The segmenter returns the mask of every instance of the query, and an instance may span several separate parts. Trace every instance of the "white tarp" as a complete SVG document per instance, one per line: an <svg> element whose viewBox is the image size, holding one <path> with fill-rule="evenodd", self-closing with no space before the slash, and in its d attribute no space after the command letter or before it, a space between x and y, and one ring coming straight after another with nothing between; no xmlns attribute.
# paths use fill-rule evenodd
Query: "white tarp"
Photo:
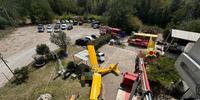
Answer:
<svg viewBox="0 0 200 100"><path fill-rule="evenodd" d="M90 66L89 60L88 56L89 58L88 51L86 50L84 50L74 55L76 57L84 61L83 63L84 63L89 66Z"/></svg>
<svg viewBox="0 0 200 100"><path fill-rule="evenodd" d="M200 33L186 31L174 29L172 29L172 35L171 33L172 37L185 40L192 41L197 41L200 37Z"/></svg>
<svg viewBox="0 0 200 100"><path fill-rule="evenodd" d="M87 61L88 61L88 51L86 50L84 50L74 55L76 57L82 60Z"/></svg>

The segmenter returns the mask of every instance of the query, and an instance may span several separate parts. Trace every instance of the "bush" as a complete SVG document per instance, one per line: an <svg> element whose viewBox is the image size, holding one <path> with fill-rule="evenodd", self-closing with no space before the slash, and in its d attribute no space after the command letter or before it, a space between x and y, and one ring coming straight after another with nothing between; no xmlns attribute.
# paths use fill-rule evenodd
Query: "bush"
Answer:
<svg viewBox="0 0 200 100"><path fill-rule="evenodd" d="M76 67L74 62L73 61L69 61L71 62L68 62L67 67L67 69L71 72L75 72Z"/></svg>
<svg viewBox="0 0 200 100"><path fill-rule="evenodd" d="M14 70L14 75L18 78L14 80L14 83L19 84L20 84L26 81L27 78L28 80L28 71L29 73L28 68L26 65L25 67L23 67L20 69L18 69L18 68Z"/></svg>
<svg viewBox="0 0 200 100"><path fill-rule="evenodd" d="M107 43L111 40L111 35L109 34L105 34L107 35L102 35L94 41L94 45L96 50L99 49L99 48Z"/></svg>
<svg viewBox="0 0 200 100"><path fill-rule="evenodd" d="M50 53L50 49L49 48L46 44L40 44L36 46L36 53L40 55L45 55Z"/></svg>
<svg viewBox="0 0 200 100"><path fill-rule="evenodd" d="M50 23L53 21L54 15L54 14L50 6L49 2L46 1L48 0L33 0L30 7L31 8L30 15L30 16L32 23L37 23L35 24L41 23L45 23L43 24Z"/></svg>
<svg viewBox="0 0 200 100"><path fill-rule="evenodd" d="M5 18L0 16L0 29L5 29L6 25L10 24L9 23L9 21L5 19Z"/></svg>
<svg viewBox="0 0 200 100"><path fill-rule="evenodd" d="M137 32L137 30L138 32L141 27L142 29L143 24L141 20L137 17L132 17L130 20L130 25L132 26L133 30Z"/></svg>
<svg viewBox="0 0 200 100"><path fill-rule="evenodd" d="M73 18L74 15L70 14L66 14L68 13L64 14L65 15L61 16L61 20L65 20L65 19L69 20Z"/></svg>
<svg viewBox="0 0 200 100"><path fill-rule="evenodd" d="M141 32L148 33L152 34L163 33L163 29L157 26L149 26L145 25L147 26L142 27Z"/></svg>
<svg viewBox="0 0 200 100"><path fill-rule="evenodd" d="M177 71L176 70L174 66L175 61L176 60L168 57L161 57L160 59L156 61L149 64L147 68L147 72L149 77L148 76L150 83L150 84L152 87L152 91L154 91L154 93L159 94L160 94L160 91L165 92L170 91L170 87L171 89L174 84L172 83L176 83L180 78Z"/></svg>

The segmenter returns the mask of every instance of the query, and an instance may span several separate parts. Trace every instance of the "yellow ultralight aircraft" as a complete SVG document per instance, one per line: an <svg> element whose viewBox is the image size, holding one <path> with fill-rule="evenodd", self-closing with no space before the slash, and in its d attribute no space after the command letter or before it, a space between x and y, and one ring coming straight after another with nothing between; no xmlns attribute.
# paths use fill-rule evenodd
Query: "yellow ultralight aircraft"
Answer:
<svg viewBox="0 0 200 100"><path fill-rule="evenodd" d="M87 45L89 56L91 70L93 73L92 85L91 87L90 96L89 100L98 100L99 95L100 95L102 80L102 75L106 74L113 71L114 72L118 75L120 74L120 72L117 66L119 64L110 64L109 68L100 68L100 67L98 63L96 54L95 50L94 45L90 44L88 45Z"/></svg>

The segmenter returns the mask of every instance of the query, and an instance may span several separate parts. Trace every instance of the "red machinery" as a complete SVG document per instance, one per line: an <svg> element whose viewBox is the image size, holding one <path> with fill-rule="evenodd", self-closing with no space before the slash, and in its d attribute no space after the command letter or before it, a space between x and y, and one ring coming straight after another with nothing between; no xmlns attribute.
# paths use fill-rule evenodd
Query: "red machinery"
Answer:
<svg viewBox="0 0 200 100"><path fill-rule="evenodd" d="M138 74L137 73L125 72L123 75L123 80L122 85L129 87L132 87L133 83L137 80L138 76Z"/></svg>
<svg viewBox="0 0 200 100"><path fill-rule="evenodd" d="M117 96L117 100L135 100L137 98L139 97L145 100L152 100L151 90L150 87L147 74L146 71L146 67L144 63L143 58L137 58L136 60L136 64L135 69L136 69L134 73L128 72L124 73L123 76L123 80L121 84L122 86L119 88ZM138 95L138 94L142 94L143 95ZM134 99L132 98L136 98ZM124 97L121 97L122 96Z"/></svg>

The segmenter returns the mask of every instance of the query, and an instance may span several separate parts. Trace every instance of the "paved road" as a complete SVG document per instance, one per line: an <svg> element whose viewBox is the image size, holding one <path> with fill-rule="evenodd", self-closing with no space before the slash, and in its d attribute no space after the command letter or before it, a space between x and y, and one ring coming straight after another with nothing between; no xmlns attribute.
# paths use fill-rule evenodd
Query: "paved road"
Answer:
<svg viewBox="0 0 200 100"><path fill-rule="evenodd" d="M35 49L37 44L45 43L46 44L50 47L50 50L54 50L58 47L50 42L49 40L49 36L50 37L48 33L37 33L36 27L34 26L30 26L28 27L23 27L19 28L12 34L6 38L1 40L0 41L0 51L4 57L8 64L10 66L12 70L25 66L33 61L33 59L32 57L35 53ZM75 26L73 30L69 31L65 31L67 35L71 38L73 44L75 41L75 40L81 37L94 34L99 35L99 30L98 30L83 26ZM4 77L2 73L3 73L9 78L13 77L12 76L11 72L8 69L3 63L4 62L0 61L0 87L2 87L7 81L5 77Z"/></svg>
<svg viewBox="0 0 200 100"><path fill-rule="evenodd" d="M101 65L103 67L108 67L112 62L112 64L119 63L119 65L118 66L122 74L123 73L127 71L133 72L134 71L135 59L137 52L134 48L130 47L128 47L124 49L117 47L106 45L99 49L99 50L105 53L105 57L106 57L105 61L106 62ZM120 83L122 82L122 75L116 76L113 74L112 73L105 75L103 78L103 98L106 100L115 100L117 95L118 88L120 87Z"/></svg>

